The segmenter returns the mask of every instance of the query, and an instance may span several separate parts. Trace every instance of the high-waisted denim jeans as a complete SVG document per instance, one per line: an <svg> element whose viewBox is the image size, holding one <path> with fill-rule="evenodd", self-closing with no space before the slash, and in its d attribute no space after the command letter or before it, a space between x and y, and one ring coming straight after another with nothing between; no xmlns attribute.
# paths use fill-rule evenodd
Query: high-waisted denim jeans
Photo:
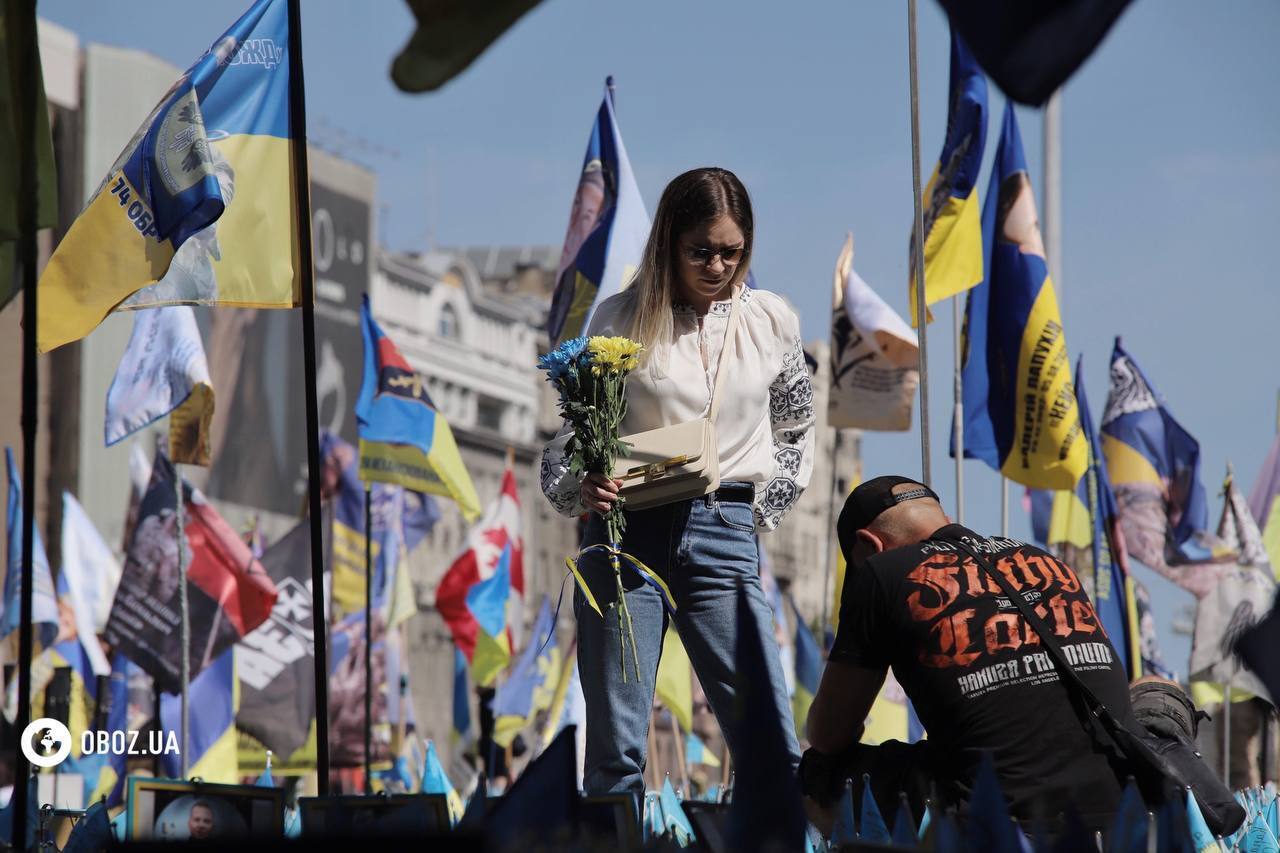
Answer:
<svg viewBox="0 0 1280 853"><path fill-rule="evenodd" d="M712 495L652 509L628 512L622 550L641 560L669 585L675 604L674 624L733 754L752 745L733 742L737 589L743 583L764 645L771 689L755 695L771 695L795 765L799 760L799 749L773 627L773 617L761 587L752 506L741 502L720 502ZM624 651L628 677L624 683L621 667L623 655L616 612L609 607L616 601L616 582L606 557L597 552L582 558L581 571L604 615L603 619L588 606L580 592L575 593L574 604L578 622L578 663L586 707L585 791L589 794L643 791L648 730L658 665L668 618L659 592L624 565L622 579L632 619L642 678L636 679L630 646ZM593 512L585 534L584 546L604 542L606 535L602 519Z"/></svg>

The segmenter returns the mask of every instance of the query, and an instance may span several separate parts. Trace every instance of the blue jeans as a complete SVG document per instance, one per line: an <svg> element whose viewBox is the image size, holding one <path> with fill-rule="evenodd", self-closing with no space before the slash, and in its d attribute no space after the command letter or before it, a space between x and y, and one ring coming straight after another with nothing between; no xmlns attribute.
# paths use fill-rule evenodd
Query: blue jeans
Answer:
<svg viewBox="0 0 1280 853"><path fill-rule="evenodd" d="M641 560L669 585L677 609L671 618L733 754L752 745L733 743L737 589L742 583L760 630L776 714L785 731L793 766L799 762L799 749L773 628L773 617L761 587L752 506L744 502L720 502L712 495L646 510L628 511L622 550ZM589 795L644 790L647 738L657 670L668 618L658 591L625 566L621 577L632 619L642 678L637 680L630 646L626 650L627 681L621 674L622 651L616 612L609 607L616 601L616 582L606 557L597 552L584 557L579 567L605 617L601 619L577 591L573 601L578 622L578 665L586 706L585 790ZM607 539L602 517L593 513L586 530L583 546L601 543Z"/></svg>

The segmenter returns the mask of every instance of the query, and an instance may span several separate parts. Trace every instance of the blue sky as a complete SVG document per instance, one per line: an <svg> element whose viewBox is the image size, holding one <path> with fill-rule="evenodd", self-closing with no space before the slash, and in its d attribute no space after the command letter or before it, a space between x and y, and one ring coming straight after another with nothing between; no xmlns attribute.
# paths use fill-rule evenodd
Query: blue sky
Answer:
<svg viewBox="0 0 1280 853"><path fill-rule="evenodd" d="M616 77L619 122L642 193L651 210L667 180L689 167L716 164L738 171L754 197L757 222L755 273L762 286L786 295L800 311L806 339L827 335L831 270L845 232L854 231L860 274L905 314L908 236L912 212L905 3L810 2L781 12L778 4L718 1L628 3L546 0L441 93L402 95L390 83L386 68L413 28L404 3L305 0L303 10L309 130L312 140L373 168L380 184L379 237L396 250L461 244L560 244L588 132L608 73ZM1098 417L1107 395L1107 359L1117 333L1203 448L1203 473L1216 523L1220 482L1229 459L1248 489L1275 434L1280 370L1280 299L1271 254L1280 191L1280 57L1272 42L1280 27L1280 6L1268 0L1207 4L1185 0L1137 0L1063 93L1063 236L1061 300L1071 354L1085 353L1086 386ZM185 68L248 6L245 0L174 4L160 0L40 0L39 13L93 41L144 49ZM946 115L948 30L937 5L920 3L922 160L927 174L941 147ZM955 495L952 463L945 455L951 403L952 339L946 306L929 332L934 485L949 504ZM863 440L866 474L920 472L919 437L915 431L898 435L870 434ZM966 524L990 532L999 529L998 478L978 462L965 468ZM1157 601L1162 638L1170 664L1185 674L1189 640L1170 635L1170 623L1191 597L1141 569ZM1040 194L1041 117L1035 110L1018 110L1036 193ZM995 146L1002 100L993 85L987 162ZM1013 535L1030 535L1017 489L1011 508Z"/></svg>

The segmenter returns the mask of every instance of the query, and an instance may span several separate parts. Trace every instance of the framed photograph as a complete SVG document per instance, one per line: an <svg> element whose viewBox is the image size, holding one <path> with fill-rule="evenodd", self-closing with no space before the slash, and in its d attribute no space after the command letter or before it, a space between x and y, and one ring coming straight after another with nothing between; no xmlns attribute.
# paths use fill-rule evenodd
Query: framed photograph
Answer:
<svg viewBox="0 0 1280 853"><path fill-rule="evenodd" d="M284 790L277 788L269 788L250 785L230 785L162 779L131 777L127 780L128 838L174 841L268 837L278 838L283 835Z"/></svg>
<svg viewBox="0 0 1280 853"><path fill-rule="evenodd" d="M613 794L582 797L579 807L579 819L582 832L591 840L609 843L622 850L639 849L643 844L637 797L628 793Z"/></svg>
<svg viewBox="0 0 1280 853"><path fill-rule="evenodd" d="M444 795L400 794L399 795L306 797L298 798L302 837L355 835L368 836L386 835L402 836L445 833L451 829L447 799Z"/></svg>

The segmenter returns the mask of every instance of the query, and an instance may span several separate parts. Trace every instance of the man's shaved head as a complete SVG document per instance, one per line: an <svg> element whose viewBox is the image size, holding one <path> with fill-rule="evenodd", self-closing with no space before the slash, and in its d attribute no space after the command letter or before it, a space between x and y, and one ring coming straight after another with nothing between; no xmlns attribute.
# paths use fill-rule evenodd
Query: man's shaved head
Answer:
<svg viewBox="0 0 1280 853"><path fill-rule="evenodd" d="M837 524L838 539L847 561L851 561L855 547L862 543L861 551L873 553L922 541L950 522L933 491L908 477L886 476L868 481L855 488L847 500Z"/></svg>

